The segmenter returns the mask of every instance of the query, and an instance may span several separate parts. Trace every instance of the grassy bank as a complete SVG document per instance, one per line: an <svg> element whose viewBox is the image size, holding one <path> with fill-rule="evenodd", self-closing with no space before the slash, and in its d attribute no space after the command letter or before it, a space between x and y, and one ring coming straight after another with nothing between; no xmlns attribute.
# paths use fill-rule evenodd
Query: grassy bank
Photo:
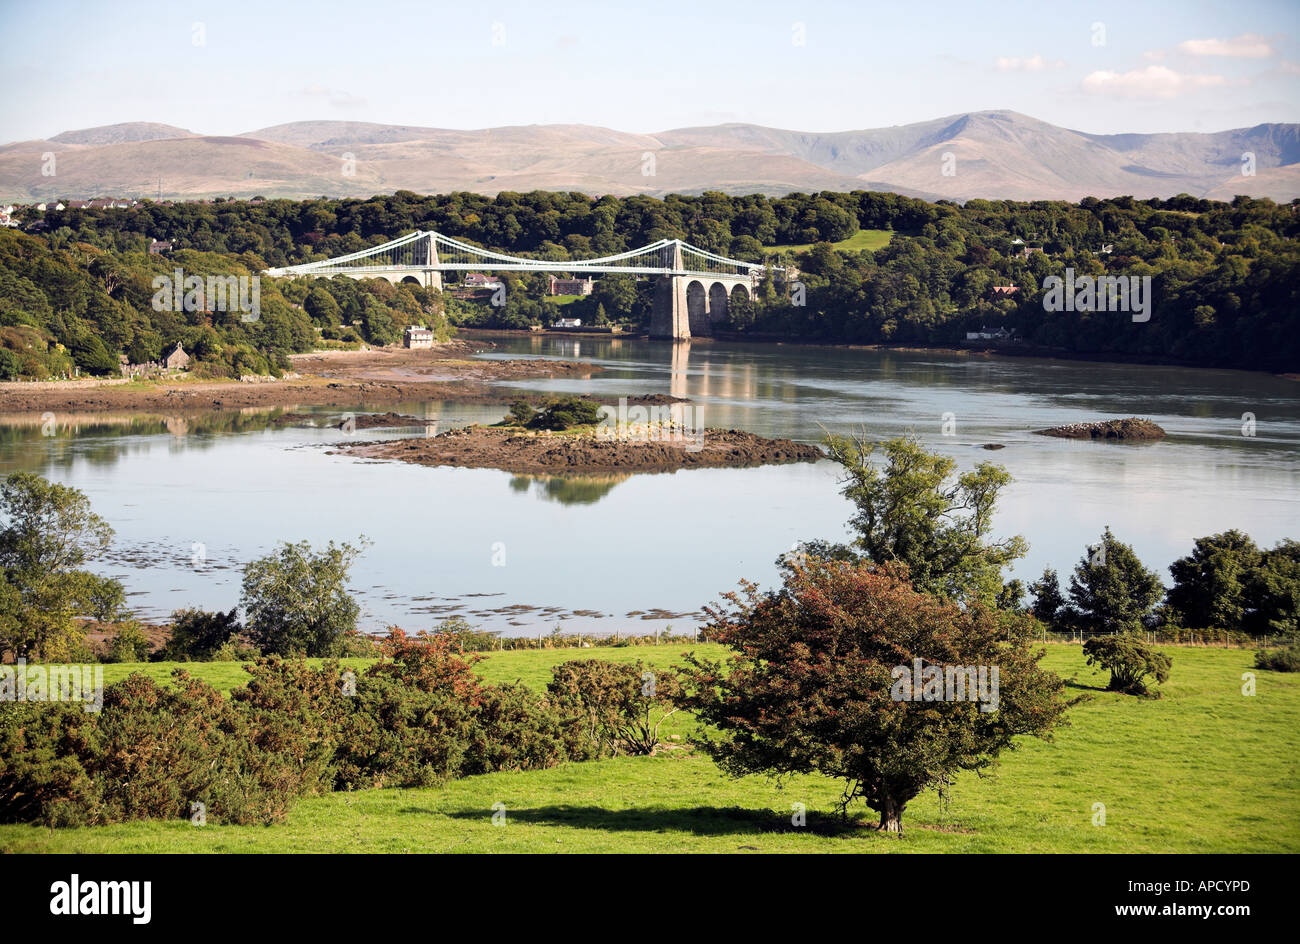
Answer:
<svg viewBox="0 0 1300 944"><path fill-rule="evenodd" d="M894 230L861 229L849 238L829 244L836 250L856 252L866 250L874 251L883 248L889 244L894 234ZM770 249L789 252L804 252L810 249L815 244L793 244L774 246Z"/></svg>
<svg viewBox="0 0 1300 944"><path fill-rule="evenodd" d="M946 806L930 794L908 806L901 840L879 835L867 827L843 829L828 815L840 788L822 777L798 777L779 789L766 778L730 779L686 745L692 721L675 715L665 727L667 749L652 758L623 758L538 771L470 777L436 789L363 791L300 800L284 824L270 827L191 826L185 821L137 823L69 830L0 825L0 848L9 851L366 851L593 851L1012 852L1300 852L1300 676L1258 671L1256 696L1242 695L1242 674L1253 670L1253 654L1247 650L1169 647L1174 669L1160 701L1104 693L1106 675L1085 667L1078 646L1050 645L1044 664L1071 681L1070 693L1091 695L1051 743L1029 742L1007 756L993 778L959 777ZM478 665L485 678L543 687L557 662L586 656L666 665L679 657L681 646L496 652ZM195 664L190 670L226 690L242 681L236 664ZM106 682L137 668L165 677L171 666L106 666ZM807 805L807 827L795 828L789 820L793 803ZM492 825L493 804L504 804L505 826ZM1096 803L1105 804L1105 826L1093 825Z"/></svg>

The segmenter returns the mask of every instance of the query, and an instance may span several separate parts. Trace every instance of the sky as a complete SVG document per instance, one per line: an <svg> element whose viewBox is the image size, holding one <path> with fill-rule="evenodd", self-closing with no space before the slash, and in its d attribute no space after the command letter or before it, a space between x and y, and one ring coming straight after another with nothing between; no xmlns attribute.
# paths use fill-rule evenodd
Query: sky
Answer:
<svg viewBox="0 0 1300 944"><path fill-rule="evenodd" d="M1092 133L1210 131L1300 120L1300 0L1021 2L746 2L576 2L386 2L253 2L0 0L0 32L7 40L0 64L0 142L47 138L60 132L128 121L153 121L212 135L237 134L292 121L331 119L470 129L526 124L579 123L643 133L733 121L820 132L885 127L983 109L1010 109L1065 127Z"/></svg>

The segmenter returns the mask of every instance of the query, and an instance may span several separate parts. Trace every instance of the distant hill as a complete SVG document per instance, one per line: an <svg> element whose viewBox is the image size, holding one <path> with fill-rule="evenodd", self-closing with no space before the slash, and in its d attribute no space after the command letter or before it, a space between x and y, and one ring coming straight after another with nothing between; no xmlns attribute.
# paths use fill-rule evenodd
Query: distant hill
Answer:
<svg viewBox="0 0 1300 944"><path fill-rule="evenodd" d="M92 147L115 144L178 138L193 137L194 133L187 130L164 124L144 122L131 122L61 133L51 138L52 142Z"/></svg>
<svg viewBox="0 0 1300 944"><path fill-rule="evenodd" d="M585 125L538 125L462 130L343 121L302 121L265 128L232 137L207 137L172 126L139 122L66 132L45 141L18 142L0 147L0 200L21 202L102 195L154 196L160 184L164 197L186 199L216 196L366 196L403 189L419 192L565 190L622 195L719 190L730 193L871 189L892 191L932 199L1078 199L1088 196L1168 197L1182 192L1224 200L1241 193L1287 201L1300 195L1300 124L1267 124L1215 133L1096 135L1070 130L1010 111L981 111L888 128L812 134L744 124L683 128L645 136ZM40 155L49 150L58 154L56 177L42 177ZM1254 153L1256 175L1242 177L1242 155Z"/></svg>

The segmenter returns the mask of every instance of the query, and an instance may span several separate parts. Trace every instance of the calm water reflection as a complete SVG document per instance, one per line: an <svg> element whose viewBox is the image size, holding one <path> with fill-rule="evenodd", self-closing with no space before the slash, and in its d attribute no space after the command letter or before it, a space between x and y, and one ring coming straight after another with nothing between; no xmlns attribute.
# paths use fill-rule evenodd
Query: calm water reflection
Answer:
<svg viewBox="0 0 1300 944"><path fill-rule="evenodd" d="M266 411L180 417L60 416L55 436L43 435L39 415L0 416L0 470L28 469L85 490L118 533L113 557L99 568L124 578L141 613L157 617L181 605L232 607L238 596L238 566L283 539L353 539L363 533L375 542L354 570L367 626L427 627L452 611L509 632L685 626L690 619L642 620L639 615L657 609L690 613L744 576L771 583L775 557L802 537L840 538L848 512L831 463L596 478L527 477L491 470L435 469L352 459L326 453L349 436L331 428L280 428ZM813 441L830 431L865 430L880 437L909 432L967 466L986 459L1005 464L1016 478L997 519L999 532L1025 534L1032 550L1015 574L1031 580L1047 563L1066 571L1106 524L1161 572L1200 535L1239 526L1264 544L1300 534L1300 384L1243 372L797 347L524 337L505 341L491 357L545 356L591 360L607 369L592 379L519 382L521 388L617 395L663 392L688 397L703 409L707 425ZM1171 434L1161 443L1129 445L1066 441L1030 435L1043 426L1129 415L1150 416ZM502 408L460 404L410 403L374 406L438 420L439 428L499 419ZM1256 436L1241 435L1244 413L1256 416ZM413 434L361 430L351 439ZM952 414L956 435L942 436L944 414Z"/></svg>

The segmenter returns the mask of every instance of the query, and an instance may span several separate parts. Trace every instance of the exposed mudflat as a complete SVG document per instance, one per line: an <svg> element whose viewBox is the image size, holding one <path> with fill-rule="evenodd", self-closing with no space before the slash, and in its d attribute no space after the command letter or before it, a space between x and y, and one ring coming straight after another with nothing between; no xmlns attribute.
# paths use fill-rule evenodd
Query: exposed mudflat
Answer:
<svg viewBox="0 0 1300 944"><path fill-rule="evenodd" d="M471 426L428 438L414 438L347 445L335 452L358 457L395 460L424 465L498 469L521 474L612 472L660 472L691 468L743 467L818 460L824 456L817 446L786 439L768 439L745 431L706 429L700 438L662 436L658 441L639 441L634 438L604 440L590 433L526 433L516 430Z"/></svg>
<svg viewBox="0 0 1300 944"><path fill-rule="evenodd" d="M1131 417L1124 419L1074 424L1034 431L1038 434L1071 439L1095 439L1141 441L1157 440L1165 437L1165 430L1149 419Z"/></svg>
<svg viewBox="0 0 1300 944"><path fill-rule="evenodd" d="M0 383L0 412L93 412L134 409L167 413L210 409L221 410L298 405L351 406L361 403L437 400L503 403L520 393L493 389L495 381L594 375L604 369L597 365L539 358L495 360L469 359L474 353L492 348L491 342L451 341L431 349L411 350L393 347L362 351L319 352L292 356L294 376L280 380L261 378L256 382L198 379L182 375L147 383L128 383L120 378L36 383L18 382Z"/></svg>

